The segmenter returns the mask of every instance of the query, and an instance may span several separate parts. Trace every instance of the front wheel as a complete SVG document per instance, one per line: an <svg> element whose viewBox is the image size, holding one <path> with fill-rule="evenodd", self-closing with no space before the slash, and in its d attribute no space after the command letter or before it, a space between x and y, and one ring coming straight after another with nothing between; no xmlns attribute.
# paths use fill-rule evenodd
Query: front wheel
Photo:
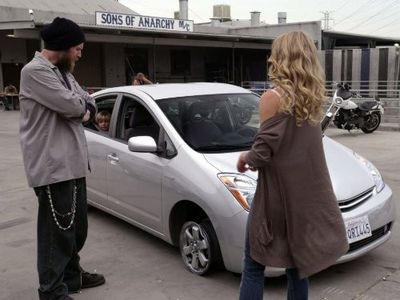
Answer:
<svg viewBox="0 0 400 300"><path fill-rule="evenodd" d="M331 116L325 116L321 122L321 126L322 132L323 132L328 128L333 117Z"/></svg>
<svg viewBox="0 0 400 300"><path fill-rule="evenodd" d="M379 126L381 122L381 115L377 112L373 112L372 114L365 117L364 123L362 128L360 129L366 134L374 132Z"/></svg>
<svg viewBox="0 0 400 300"><path fill-rule="evenodd" d="M182 258L185 265L191 272L200 276L205 275L211 270L221 264L221 255L218 240L216 234L210 221L209 220L205 220L199 223L191 221L187 222L182 226L180 234L179 246Z"/></svg>

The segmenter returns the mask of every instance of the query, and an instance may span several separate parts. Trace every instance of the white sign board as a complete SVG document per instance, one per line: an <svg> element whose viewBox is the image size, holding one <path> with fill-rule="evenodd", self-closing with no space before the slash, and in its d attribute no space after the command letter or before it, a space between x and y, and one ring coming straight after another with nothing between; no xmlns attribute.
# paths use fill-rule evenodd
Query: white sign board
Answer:
<svg viewBox="0 0 400 300"><path fill-rule="evenodd" d="M115 13L103 12L96 12L96 25L98 26L139 29L156 30L181 31L179 32L193 32L194 25L193 21L185 20L180 20L169 18L153 17L137 15L131 15Z"/></svg>

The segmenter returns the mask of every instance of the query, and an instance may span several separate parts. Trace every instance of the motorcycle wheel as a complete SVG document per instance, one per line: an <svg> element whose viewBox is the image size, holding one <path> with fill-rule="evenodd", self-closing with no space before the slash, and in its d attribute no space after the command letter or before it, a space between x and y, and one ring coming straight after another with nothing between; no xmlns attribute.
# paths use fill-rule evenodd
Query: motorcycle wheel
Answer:
<svg viewBox="0 0 400 300"><path fill-rule="evenodd" d="M381 116L379 113L375 112L372 113L372 114L368 116L368 117L364 122L364 126L360 129L366 134L374 132L379 126L381 122Z"/></svg>
<svg viewBox="0 0 400 300"><path fill-rule="evenodd" d="M325 116L321 123L321 127L324 132L328 127L331 120L331 118L326 116Z"/></svg>

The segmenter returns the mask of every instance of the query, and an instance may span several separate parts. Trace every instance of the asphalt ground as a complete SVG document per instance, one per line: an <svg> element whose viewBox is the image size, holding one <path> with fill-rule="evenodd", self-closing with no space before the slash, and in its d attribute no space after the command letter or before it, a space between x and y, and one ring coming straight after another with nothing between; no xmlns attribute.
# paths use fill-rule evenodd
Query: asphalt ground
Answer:
<svg viewBox="0 0 400 300"><path fill-rule="evenodd" d="M81 253L83 267L90 271L96 270L106 276L107 283L101 287L85 290L81 294L71 295L76 299L150 300L179 299L237 299L240 278L226 271L218 271L207 277L199 277L191 274L184 268L178 250L162 241L118 219L93 208L89 213L89 234L85 247ZM37 201L32 189L28 188L24 173L18 135L18 121L19 115L17 111L0 112L0 299L15 300L37 299L36 246L36 231ZM392 240L355 261L332 267L310 278L310 299L354 299L371 300L400 299L400 221L394 224ZM331 137L356 151L373 162L381 171L387 184L392 188L397 206L397 215L400 216L400 132L377 131L369 136L358 131L351 132L330 129L327 133ZM265 299L286 299L286 277L267 278L265 282Z"/></svg>

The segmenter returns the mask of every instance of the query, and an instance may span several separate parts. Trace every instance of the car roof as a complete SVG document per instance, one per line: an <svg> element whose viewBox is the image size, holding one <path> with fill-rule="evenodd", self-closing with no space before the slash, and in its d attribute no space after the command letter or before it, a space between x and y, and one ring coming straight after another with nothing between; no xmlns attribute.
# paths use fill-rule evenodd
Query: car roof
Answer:
<svg viewBox="0 0 400 300"><path fill-rule="evenodd" d="M207 95L216 94L249 94L252 92L245 89L234 85L222 83L216 83L198 82L196 83L169 83L145 85L129 86L124 86L112 88L108 88L94 94L94 96L100 95L104 93L129 93L133 94L137 91L145 92L155 100L191 96Z"/></svg>

